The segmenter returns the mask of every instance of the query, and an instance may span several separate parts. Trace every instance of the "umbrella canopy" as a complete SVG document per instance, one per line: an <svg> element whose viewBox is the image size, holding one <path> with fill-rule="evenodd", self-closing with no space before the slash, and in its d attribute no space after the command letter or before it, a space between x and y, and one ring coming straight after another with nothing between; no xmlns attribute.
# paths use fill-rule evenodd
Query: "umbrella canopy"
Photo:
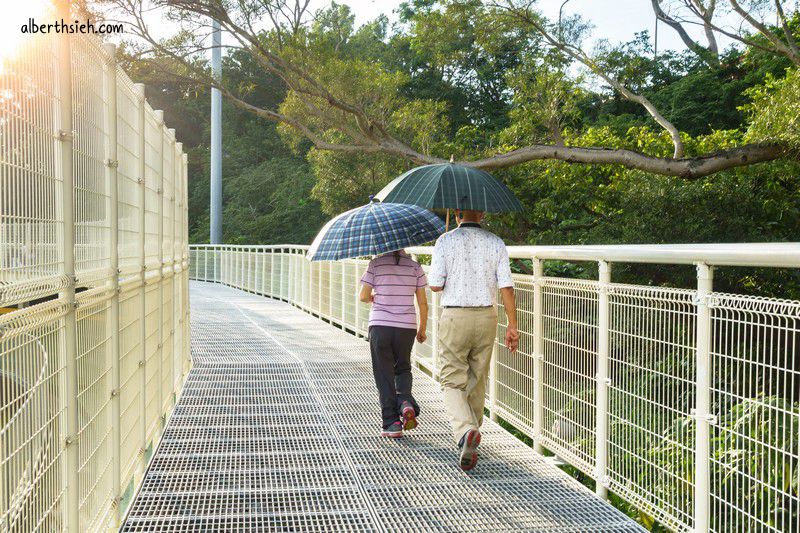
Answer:
<svg viewBox="0 0 800 533"><path fill-rule="evenodd" d="M523 211L523 206L509 189L489 174L481 170L453 163L446 163L416 167L403 174L391 182L375 196L382 201L411 204L431 209L435 208L473 210L493 212Z"/></svg>
<svg viewBox="0 0 800 533"><path fill-rule="evenodd" d="M383 203L376 200L364 206L343 213L328 222L317 235L309 248L308 257L311 261L327 261L374 255L378 255L410 246L419 245L435 239L445 231L444 223L436 215L425 209L414 205L394 203Z"/></svg>

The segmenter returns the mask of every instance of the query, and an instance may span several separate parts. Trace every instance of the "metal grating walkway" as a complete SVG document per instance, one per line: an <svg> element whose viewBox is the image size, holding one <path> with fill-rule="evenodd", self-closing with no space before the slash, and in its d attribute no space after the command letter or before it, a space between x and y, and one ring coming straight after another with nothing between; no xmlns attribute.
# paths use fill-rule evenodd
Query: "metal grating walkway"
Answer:
<svg viewBox="0 0 800 533"><path fill-rule="evenodd" d="M413 391L423 409L419 427L397 442L379 437L378 408L366 343L283 302L271 300L215 284L191 282L191 315L193 368L140 491L133 503L123 531L451 531L643 531L640 527L495 424L485 421L479 466L467 475L458 469L438 385L418 371Z"/></svg>

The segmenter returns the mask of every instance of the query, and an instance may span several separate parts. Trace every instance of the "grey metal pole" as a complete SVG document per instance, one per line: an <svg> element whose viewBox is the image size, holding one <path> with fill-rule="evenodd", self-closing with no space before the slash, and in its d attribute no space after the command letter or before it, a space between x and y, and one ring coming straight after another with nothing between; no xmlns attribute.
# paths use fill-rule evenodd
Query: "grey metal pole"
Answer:
<svg viewBox="0 0 800 533"><path fill-rule="evenodd" d="M212 88L211 99L211 119L210 202L210 244L222 244L222 140L221 136L222 106L221 92L216 88ZM221 32L219 23L216 19L213 23L212 52L212 74L216 80L221 81Z"/></svg>

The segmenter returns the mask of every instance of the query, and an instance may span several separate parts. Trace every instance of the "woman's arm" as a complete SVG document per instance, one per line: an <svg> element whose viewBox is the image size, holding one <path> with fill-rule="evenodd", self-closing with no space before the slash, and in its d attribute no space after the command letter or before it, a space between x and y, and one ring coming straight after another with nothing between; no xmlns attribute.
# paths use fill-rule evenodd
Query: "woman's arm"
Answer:
<svg viewBox="0 0 800 533"><path fill-rule="evenodd" d="M428 308L427 297L425 287L421 287L416 289L416 296L419 312L418 328L416 337L418 342L421 343L425 342L427 337L426 333L428 316Z"/></svg>
<svg viewBox="0 0 800 533"><path fill-rule="evenodd" d="M373 289L370 285L362 284L362 286L359 297L360 301L366 303L373 303L374 299L373 293Z"/></svg>

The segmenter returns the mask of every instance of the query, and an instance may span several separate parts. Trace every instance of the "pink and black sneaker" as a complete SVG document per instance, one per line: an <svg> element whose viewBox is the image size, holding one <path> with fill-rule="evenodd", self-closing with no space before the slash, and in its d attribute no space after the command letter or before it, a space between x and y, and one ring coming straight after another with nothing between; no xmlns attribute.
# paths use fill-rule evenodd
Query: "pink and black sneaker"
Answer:
<svg viewBox="0 0 800 533"><path fill-rule="evenodd" d="M396 438L401 438L403 435L403 423L399 420L386 427L381 430L381 436L385 437Z"/></svg>
<svg viewBox="0 0 800 533"><path fill-rule="evenodd" d="M415 429L418 425L416 418L416 413L414 408L409 401L404 401L401 406L401 412L403 424L403 429L408 430Z"/></svg>

